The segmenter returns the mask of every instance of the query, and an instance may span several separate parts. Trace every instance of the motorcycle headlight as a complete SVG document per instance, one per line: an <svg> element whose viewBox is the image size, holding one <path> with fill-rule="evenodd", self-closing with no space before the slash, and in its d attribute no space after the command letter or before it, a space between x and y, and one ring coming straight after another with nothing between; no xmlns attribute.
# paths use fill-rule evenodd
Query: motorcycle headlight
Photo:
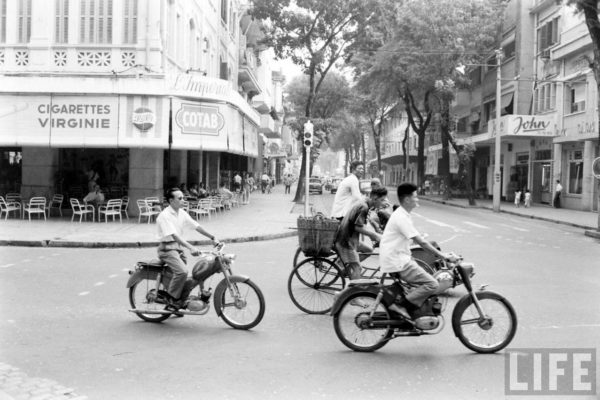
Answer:
<svg viewBox="0 0 600 400"><path fill-rule="evenodd" d="M236 259L236 255L234 254L226 254L224 257L227 262L231 262Z"/></svg>

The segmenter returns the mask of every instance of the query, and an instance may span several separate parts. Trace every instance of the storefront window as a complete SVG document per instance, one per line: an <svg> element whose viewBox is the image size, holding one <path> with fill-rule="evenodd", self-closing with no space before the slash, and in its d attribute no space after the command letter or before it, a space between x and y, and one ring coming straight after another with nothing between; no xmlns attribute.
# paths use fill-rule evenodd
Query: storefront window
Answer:
<svg viewBox="0 0 600 400"><path fill-rule="evenodd" d="M19 192L20 188L22 172L22 155L20 149L8 148L2 148L0 151L1 158L0 175L0 194L4 194L8 192Z"/></svg>
<svg viewBox="0 0 600 400"><path fill-rule="evenodd" d="M582 150L569 152L569 158L568 175L569 173L568 192L570 194L582 194L583 163Z"/></svg>

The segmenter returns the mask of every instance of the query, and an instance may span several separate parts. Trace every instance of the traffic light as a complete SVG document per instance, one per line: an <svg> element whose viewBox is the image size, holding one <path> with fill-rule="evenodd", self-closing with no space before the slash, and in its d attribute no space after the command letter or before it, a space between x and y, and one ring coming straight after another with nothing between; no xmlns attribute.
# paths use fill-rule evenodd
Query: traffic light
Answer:
<svg viewBox="0 0 600 400"><path fill-rule="evenodd" d="M304 133L303 138L304 146L308 147L312 146L313 140L313 124L309 121L307 121L304 125Z"/></svg>

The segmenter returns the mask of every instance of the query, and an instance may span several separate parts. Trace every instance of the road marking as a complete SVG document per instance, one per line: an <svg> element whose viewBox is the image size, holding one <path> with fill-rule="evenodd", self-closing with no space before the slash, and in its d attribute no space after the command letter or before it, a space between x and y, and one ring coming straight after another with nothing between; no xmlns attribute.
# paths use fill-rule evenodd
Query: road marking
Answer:
<svg viewBox="0 0 600 400"><path fill-rule="evenodd" d="M94 284L95 287L104 285L104 282L98 282Z"/></svg>
<svg viewBox="0 0 600 400"><path fill-rule="evenodd" d="M426 221L435 225L452 229L454 232L459 233L469 233L469 231L456 227L453 226L440 221L429 219L419 215L422 218Z"/></svg>
<svg viewBox="0 0 600 400"><path fill-rule="evenodd" d="M527 229L522 228L506 224L499 224L502 226L515 230L523 232L529 232L529 230Z"/></svg>
<svg viewBox="0 0 600 400"><path fill-rule="evenodd" d="M120 276L117 274L113 274L108 277L110 278L114 278Z"/></svg>
<svg viewBox="0 0 600 400"><path fill-rule="evenodd" d="M1 265L0 268L6 268L16 265L14 264L8 264L4 265Z"/></svg>
<svg viewBox="0 0 600 400"><path fill-rule="evenodd" d="M572 325L568 325L560 326L554 325L548 326L532 327L532 329L551 329L580 328L584 328L588 327L595 328L600 328L600 324L576 324Z"/></svg>
<svg viewBox="0 0 600 400"><path fill-rule="evenodd" d="M466 224L475 227L483 229L490 229L489 227L475 223L468 221L462 221Z"/></svg>
<svg viewBox="0 0 600 400"><path fill-rule="evenodd" d="M79 296L85 296L89 294L91 292L87 291L85 291L80 293L79 292Z"/></svg>
<svg viewBox="0 0 600 400"><path fill-rule="evenodd" d="M442 241L438 241L438 243L443 244L455 239L456 237L457 239L458 235L455 235L447 239Z"/></svg>
<svg viewBox="0 0 600 400"><path fill-rule="evenodd" d="M39 256L38 259L44 259L47 257L43 256Z"/></svg>
<svg viewBox="0 0 600 400"><path fill-rule="evenodd" d="M23 262L29 262L32 260L28 259L24 259L24 260L21 261Z"/></svg>

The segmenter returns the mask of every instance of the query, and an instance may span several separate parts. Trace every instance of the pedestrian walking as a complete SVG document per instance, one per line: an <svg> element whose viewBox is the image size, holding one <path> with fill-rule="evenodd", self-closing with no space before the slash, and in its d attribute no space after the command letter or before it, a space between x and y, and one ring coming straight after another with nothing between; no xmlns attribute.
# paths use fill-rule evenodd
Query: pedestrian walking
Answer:
<svg viewBox="0 0 600 400"><path fill-rule="evenodd" d="M563 188L561 184L560 185L560 180L557 180L556 183L555 193L553 202L553 206L556 208L561 208L561 202L560 204L561 195Z"/></svg>
<svg viewBox="0 0 600 400"><path fill-rule="evenodd" d="M517 190L515 193L515 195L514 202L516 207L518 208L520 207L521 197L522 194L521 190Z"/></svg>
<svg viewBox="0 0 600 400"><path fill-rule="evenodd" d="M284 177L283 182L285 186L285 194L290 194L291 192L291 187L292 179L291 174L286 174Z"/></svg>
<svg viewBox="0 0 600 400"><path fill-rule="evenodd" d="M531 205L531 194L529 190L527 189L526 189L524 197L524 206L525 208L529 208Z"/></svg>

